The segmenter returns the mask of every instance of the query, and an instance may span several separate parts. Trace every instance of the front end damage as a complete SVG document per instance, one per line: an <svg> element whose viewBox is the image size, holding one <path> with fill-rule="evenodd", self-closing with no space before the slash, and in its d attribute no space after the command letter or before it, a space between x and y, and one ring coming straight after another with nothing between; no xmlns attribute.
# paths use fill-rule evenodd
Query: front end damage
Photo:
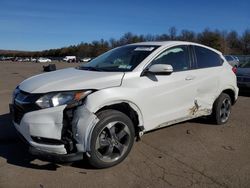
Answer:
<svg viewBox="0 0 250 188"><path fill-rule="evenodd" d="M25 113L24 114L20 122L15 122L14 118L14 124L16 128L23 138L29 143L30 147L29 152L38 158L43 159L59 162L70 162L83 159L83 153L86 153L89 149L90 139L91 133L95 125L99 121L95 114L90 112L84 105L68 108L65 104L65 106L37 110ZM16 115L15 111L13 115Z"/></svg>
<svg viewBox="0 0 250 188"><path fill-rule="evenodd" d="M72 128L73 138L76 142L76 147L77 151L82 152L88 152L90 149L90 144L91 134L95 126L99 120L95 114L91 112L84 106L80 106L74 111L74 115L72 121Z"/></svg>

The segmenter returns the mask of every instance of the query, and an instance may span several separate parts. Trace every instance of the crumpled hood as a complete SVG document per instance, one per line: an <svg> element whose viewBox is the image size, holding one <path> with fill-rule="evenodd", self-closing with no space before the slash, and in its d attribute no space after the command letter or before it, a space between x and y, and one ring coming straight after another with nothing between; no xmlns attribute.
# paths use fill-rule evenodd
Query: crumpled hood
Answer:
<svg viewBox="0 0 250 188"><path fill-rule="evenodd" d="M26 92L33 93L44 93L54 91L67 91L71 90L92 89L102 89L104 88L120 86L121 84L124 73L122 72L99 72L95 71L81 70L74 68L68 68L64 69L55 71L47 73L40 74L29 78L23 81L19 86L20 89Z"/></svg>

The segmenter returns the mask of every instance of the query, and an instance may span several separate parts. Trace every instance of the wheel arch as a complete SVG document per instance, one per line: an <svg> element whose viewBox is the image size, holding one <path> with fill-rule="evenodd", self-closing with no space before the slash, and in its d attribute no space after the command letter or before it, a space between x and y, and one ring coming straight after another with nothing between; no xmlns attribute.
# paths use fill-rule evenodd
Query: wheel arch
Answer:
<svg viewBox="0 0 250 188"><path fill-rule="evenodd" d="M234 103L235 105L236 99L236 94L234 90L230 88L224 90L220 93L223 93L228 94L231 100L233 106Z"/></svg>
<svg viewBox="0 0 250 188"><path fill-rule="evenodd" d="M143 121L143 117L141 111L138 107L138 106L133 103L133 102L125 100L118 100L120 101L115 101L108 103L102 105L97 108L94 113L96 114L101 111L111 109L119 111L127 115L132 121L134 125L136 135L138 139L143 135L144 130Z"/></svg>

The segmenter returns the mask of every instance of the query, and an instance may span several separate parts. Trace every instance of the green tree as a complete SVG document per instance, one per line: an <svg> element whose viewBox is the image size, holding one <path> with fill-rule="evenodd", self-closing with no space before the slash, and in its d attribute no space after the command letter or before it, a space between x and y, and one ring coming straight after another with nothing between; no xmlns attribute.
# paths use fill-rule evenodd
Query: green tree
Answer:
<svg viewBox="0 0 250 188"><path fill-rule="evenodd" d="M221 37L220 32L216 31L210 31L209 29L205 29L202 33L198 34L197 39L198 42L202 44L206 45L221 51L223 50L222 47L221 41Z"/></svg>

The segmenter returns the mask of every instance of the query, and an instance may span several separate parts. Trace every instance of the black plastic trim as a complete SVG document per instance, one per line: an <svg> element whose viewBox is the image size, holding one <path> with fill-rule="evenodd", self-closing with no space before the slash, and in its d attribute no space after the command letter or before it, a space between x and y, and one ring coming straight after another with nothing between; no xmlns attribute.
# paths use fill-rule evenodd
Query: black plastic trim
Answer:
<svg viewBox="0 0 250 188"><path fill-rule="evenodd" d="M191 68L192 70L197 69L196 55L194 50L194 46L193 45L189 45L190 57L191 64Z"/></svg>
<svg viewBox="0 0 250 188"><path fill-rule="evenodd" d="M31 136L32 140L37 143L41 144L52 145L63 145L64 143L60 140L48 138L41 137Z"/></svg>
<svg viewBox="0 0 250 188"><path fill-rule="evenodd" d="M68 154L60 154L52 153L44 151L37 149L34 147L30 146L29 148L29 152L30 154L35 156L39 159L48 161L52 162L63 163L72 162L76 161L83 160L84 154L83 152L80 152Z"/></svg>

